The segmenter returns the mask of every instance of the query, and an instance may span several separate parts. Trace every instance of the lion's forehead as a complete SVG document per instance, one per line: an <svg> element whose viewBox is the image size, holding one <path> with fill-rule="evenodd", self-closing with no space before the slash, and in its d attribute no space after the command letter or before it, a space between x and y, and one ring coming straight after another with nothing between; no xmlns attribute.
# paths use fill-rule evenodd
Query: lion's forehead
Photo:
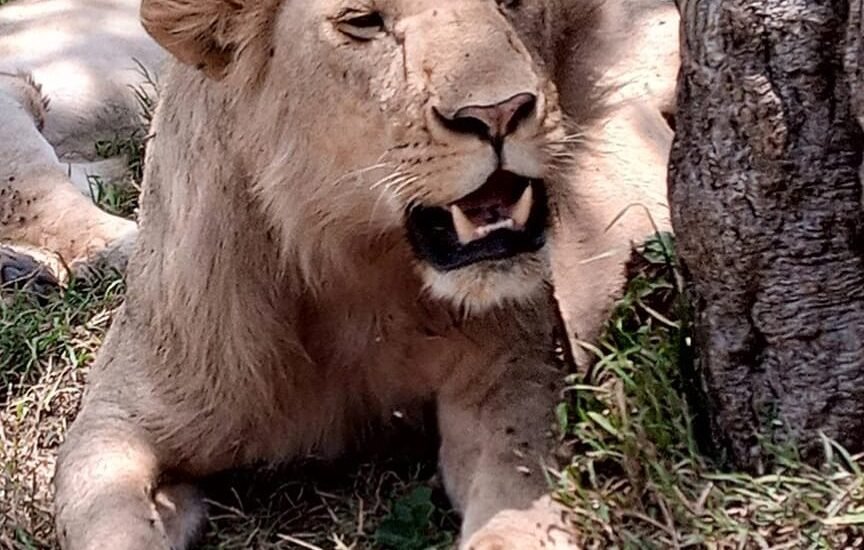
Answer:
<svg viewBox="0 0 864 550"><path fill-rule="evenodd" d="M403 17L407 17L427 12L434 12L433 16L446 18L449 14L453 13L453 7L459 10L466 9L471 9L480 6L497 5L497 0L378 0L375 4L376 7L383 10L388 10ZM352 3L351 1L341 0L337 0L337 3L347 5Z"/></svg>
<svg viewBox="0 0 864 550"><path fill-rule="evenodd" d="M503 16L498 21L512 20L517 30L531 31L525 33L527 38L536 39L555 26L556 19L564 16L572 11L572 7L564 9L554 0L523 0L518 3L518 8L506 9L502 6L509 3L499 0L377 0L373 2L361 2L357 0L320 0L306 5L312 12L321 18L330 19L341 13L370 10L379 11L395 24L408 20L421 18L426 29L462 23L468 31L476 21L471 17L484 12L497 12ZM572 0L572 4L595 2L599 0ZM478 32L487 30L476 26Z"/></svg>

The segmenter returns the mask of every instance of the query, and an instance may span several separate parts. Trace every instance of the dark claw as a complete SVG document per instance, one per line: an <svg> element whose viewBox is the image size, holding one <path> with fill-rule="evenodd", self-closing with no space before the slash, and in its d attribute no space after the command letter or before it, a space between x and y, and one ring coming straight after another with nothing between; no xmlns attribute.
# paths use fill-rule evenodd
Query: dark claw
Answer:
<svg viewBox="0 0 864 550"><path fill-rule="evenodd" d="M59 287L59 282L51 270L26 253L11 248L0 246L0 291L23 290L38 296L46 296Z"/></svg>

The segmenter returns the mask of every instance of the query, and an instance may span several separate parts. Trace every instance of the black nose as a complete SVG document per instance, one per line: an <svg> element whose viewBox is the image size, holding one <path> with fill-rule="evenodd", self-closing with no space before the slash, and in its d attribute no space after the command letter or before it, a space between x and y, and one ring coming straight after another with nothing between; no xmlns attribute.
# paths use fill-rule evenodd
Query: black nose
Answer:
<svg viewBox="0 0 864 550"><path fill-rule="evenodd" d="M538 98L532 93L521 93L495 105L472 105L460 108L449 118L436 109L436 112L446 127L454 132L464 134L473 134L490 141L498 148L503 142L504 138L516 131L520 124L534 114Z"/></svg>

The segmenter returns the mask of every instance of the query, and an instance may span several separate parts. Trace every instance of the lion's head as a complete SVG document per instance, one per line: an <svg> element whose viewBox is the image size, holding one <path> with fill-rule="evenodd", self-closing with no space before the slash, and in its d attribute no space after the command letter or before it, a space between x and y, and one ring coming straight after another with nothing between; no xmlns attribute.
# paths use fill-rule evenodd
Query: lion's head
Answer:
<svg viewBox="0 0 864 550"><path fill-rule="evenodd" d="M197 95L208 106L206 115L225 133L227 163L240 165L283 246L308 277L330 257L343 257L352 250L375 251L375 244L410 251L415 268L432 294L476 309L531 295L546 277L545 249L552 215L563 196L562 172L595 102L596 64L606 17L597 0L143 0L142 17L146 29L182 63L201 70L196 76L190 67L175 69L187 77L173 95ZM172 101L170 84L163 97Z"/></svg>

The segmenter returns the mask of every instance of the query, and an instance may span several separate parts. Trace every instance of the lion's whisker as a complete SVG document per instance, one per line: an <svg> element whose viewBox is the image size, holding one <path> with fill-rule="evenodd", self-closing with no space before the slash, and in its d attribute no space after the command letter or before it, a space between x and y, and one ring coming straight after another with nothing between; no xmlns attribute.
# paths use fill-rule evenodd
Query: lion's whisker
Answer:
<svg viewBox="0 0 864 550"><path fill-rule="evenodd" d="M373 171L394 166L392 163L385 163L379 162L377 163L363 168L350 171L339 177L328 185L327 187L335 186L350 178L361 176Z"/></svg>
<svg viewBox="0 0 864 550"><path fill-rule="evenodd" d="M396 195L401 195L408 186L413 184L417 182L420 178L416 177L410 177L403 180L397 185L391 188Z"/></svg>
<svg viewBox="0 0 864 550"><path fill-rule="evenodd" d="M367 228L371 228L374 220L375 220L378 207L385 194L387 191L386 189L382 189L378 194L372 209L370 215L369 219L367 223Z"/></svg>
<svg viewBox="0 0 864 550"><path fill-rule="evenodd" d="M393 181L397 181L406 176L406 172L398 170L391 173L380 179L376 182L370 186L370 190L374 190L380 187L387 187L391 185Z"/></svg>

